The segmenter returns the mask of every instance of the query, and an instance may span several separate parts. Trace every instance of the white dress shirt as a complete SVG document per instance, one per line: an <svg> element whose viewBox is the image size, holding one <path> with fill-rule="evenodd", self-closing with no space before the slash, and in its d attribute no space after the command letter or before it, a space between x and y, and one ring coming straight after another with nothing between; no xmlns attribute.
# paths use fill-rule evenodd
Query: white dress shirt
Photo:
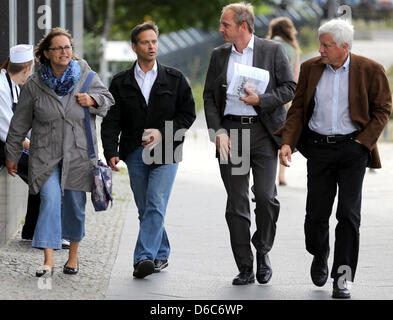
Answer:
<svg viewBox="0 0 393 320"><path fill-rule="evenodd" d="M0 73L0 140L5 143L8 132L11 120L13 116L13 112L12 108L13 106L13 102L18 102L17 98L19 94L19 87L11 80L13 91L14 101L13 101L10 89L9 84L6 77L6 70L2 69Z"/></svg>
<svg viewBox="0 0 393 320"><path fill-rule="evenodd" d="M134 75L137 82L145 99L147 105L148 105L150 93L153 85L157 77L157 62L155 61L153 68L146 73L141 69L138 62L136 64L134 71Z"/></svg>
<svg viewBox="0 0 393 320"><path fill-rule="evenodd" d="M323 135L348 134L357 130L352 121L349 110L349 98L348 94L349 86L349 74L350 54L343 66L335 70L327 64L316 88L315 97L314 95L315 107L312 116L309 122L309 128L315 132Z"/></svg>
<svg viewBox="0 0 393 320"><path fill-rule="evenodd" d="M253 34L247 46L243 51L243 53L238 52L233 43L228 63L227 74L227 88L233 79L234 71L234 62L241 64L249 66L253 66L254 37ZM257 114L253 107L245 104L243 101L239 100L239 96L235 95L231 95L227 93L226 98L226 107L223 115L232 114L230 115L252 116L256 116Z"/></svg>

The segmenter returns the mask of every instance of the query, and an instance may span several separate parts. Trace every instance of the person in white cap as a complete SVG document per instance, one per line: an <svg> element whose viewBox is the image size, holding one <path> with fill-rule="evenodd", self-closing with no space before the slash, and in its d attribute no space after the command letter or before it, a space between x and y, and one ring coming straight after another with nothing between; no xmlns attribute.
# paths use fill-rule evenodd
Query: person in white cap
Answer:
<svg viewBox="0 0 393 320"><path fill-rule="evenodd" d="M19 86L25 83L34 66L33 45L21 44L10 48L10 54L3 64L0 68L0 167L3 167L5 163L4 146L7 136L11 120L13 116L16 105L18 101L20 90ZM24 225L22 231L22 239L32 240L39 212L40 200L40 196L29 194L27 208L27 212ZM30 143L28 138L26 137L23 144L24 152L18 164L18 174L27 184L27 175L28 155Z"/></svg>

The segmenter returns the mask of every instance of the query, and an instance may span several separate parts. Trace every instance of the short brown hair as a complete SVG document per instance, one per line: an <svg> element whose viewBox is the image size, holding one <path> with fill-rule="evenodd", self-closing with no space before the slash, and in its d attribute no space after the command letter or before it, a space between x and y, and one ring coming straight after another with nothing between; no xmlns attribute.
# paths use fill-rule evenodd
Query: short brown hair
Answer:
<svg viewBox="0 0 393 320"><path fill-rule="evenodd" d="M33 60L21 63L14 63L10 62L10 58L8 57L3 63L0 68L0 70L5 69L6 69L8 73L12 74L16 74L22 71L25 67L29 67L32 65L33 61Z"/></svg>
<svg viewBox="0 0 393 320"><path fill-rule="evenodd" d="M41 65L45 64L49 61L45 56L43 51L48 50L51 44L52 39L57 36L66 36L70 41L71 46L73 46L73 39L69 31L59 27L55 27L57 28L50 29L52 30L45 36L40 40L35 49L34 52L36 58ZM72 56L72 58L76 60L78 59L74 53L73 51Z"/></svg>
<svg viewBox="0 0 393 320"><path fill-rule="evenodd" d="M250 33L254 33L254 23L255 19L254 15L253 6L249 3L243 2L239 2L241 3L234 3L227 5L222 9L222 13L223 13L228 10L230 10L234 13L233 16L234 21L238 27L239 26L244 22L247 22L248 30Z"/></svg>
<svg viewBox="0 0 393 320"><path fill-rule="evenodd" d="M140 33L147 30L153 30L156 34L158 38L159 34L159 31L157 25L152 21L148 21L134 27L131 32L130 39L131 39L131 43L136 44L137 44L138 40L138 37L139 33Z"/></svg>

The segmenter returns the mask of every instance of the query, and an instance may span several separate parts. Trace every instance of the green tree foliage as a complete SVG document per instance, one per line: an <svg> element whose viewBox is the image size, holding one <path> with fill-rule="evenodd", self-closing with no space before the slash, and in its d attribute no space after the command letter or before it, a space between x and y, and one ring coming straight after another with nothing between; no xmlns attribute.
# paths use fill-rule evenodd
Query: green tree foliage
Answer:
<svg viewBox="0 0 393 320"><path fill-rule="evenodd" d="M235 1L227 0L114 0L113 22L111 26L110 39L117 40L121 40L128 39L130 31L132 27L144 21L151 20L155 21L158 25L161 33L165 33L191 27L201 27L208 30L211 29L217 30L220 15L222 7ZM96 34L103 34L105 22L108 18L107 15L109 11L108 6L109 0L85 0L85 27L87 31ZM255 6L261 6L272 3L269 0L249 0Z"/></svg>

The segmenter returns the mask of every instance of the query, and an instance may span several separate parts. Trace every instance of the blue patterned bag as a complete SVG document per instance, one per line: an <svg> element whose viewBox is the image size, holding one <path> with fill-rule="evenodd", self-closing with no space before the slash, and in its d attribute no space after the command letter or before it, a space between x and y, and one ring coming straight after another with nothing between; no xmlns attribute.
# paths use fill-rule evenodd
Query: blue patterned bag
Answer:
<svg viewBox="0 0 393 320"><path fill-rule="evenodd" d="M93 171L94 180L93 183L93 187L91 195L92 202L95 209L95 211L103 211L107 209L110 201L113 205L112 188L112 171L110 167L105 164L100 160L98 160L96 165L94 166Z"/></svg>
<svg viewBox="0 0 393 320"><path fill-rule="evenodd" d="M90 121L90 116L87 107L84 107L85 119L85 124L90 155L90 159L94 162L93 169L93 186L91 194L91 198L95 211L105 211L108 207L110 201L113 206L112 188L112 171L110 167L105 164L100 160L96 160L91 130ZM80 93L85 93L91 82L95 74L94 70L90 72L84 84Z"/></svg>

